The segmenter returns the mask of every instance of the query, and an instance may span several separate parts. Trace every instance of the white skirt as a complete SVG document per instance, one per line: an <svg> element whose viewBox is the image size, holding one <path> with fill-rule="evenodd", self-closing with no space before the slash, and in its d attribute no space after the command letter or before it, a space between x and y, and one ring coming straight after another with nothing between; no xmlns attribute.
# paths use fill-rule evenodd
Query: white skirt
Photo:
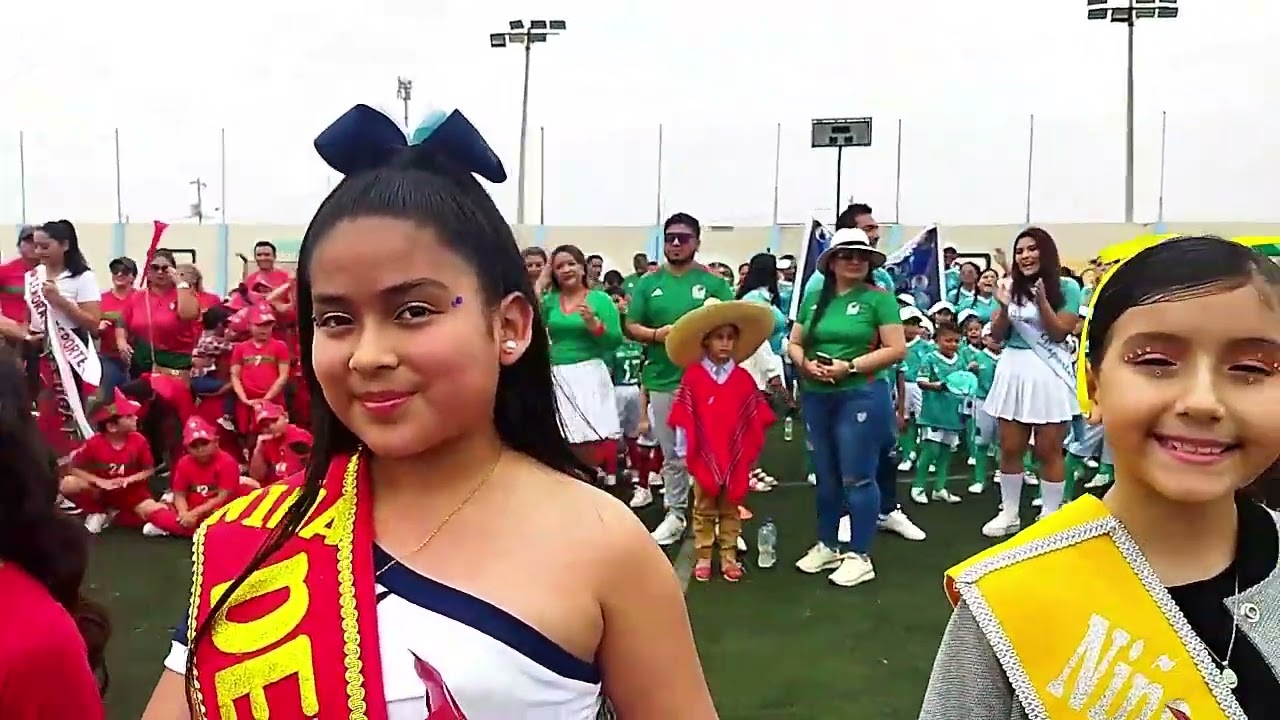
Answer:
<svg viewBox="0 0 1280 720"><path fill-rule="evenodd" d="M992 416L1028 425L1038 425L1068 422L1080 412L1074 392L1030 349L1009 348L1003 352L996 367L993 383L983 408Z"/></svg>
<svg viewBox="0 0 1280 720"><path fill-rule="evenodd" d="M552 369L558 414L561 427L569 443L574 444L593 442L621 437L621 429L611 376L605 363L600 358L567 365L553 365Z"/></svg>

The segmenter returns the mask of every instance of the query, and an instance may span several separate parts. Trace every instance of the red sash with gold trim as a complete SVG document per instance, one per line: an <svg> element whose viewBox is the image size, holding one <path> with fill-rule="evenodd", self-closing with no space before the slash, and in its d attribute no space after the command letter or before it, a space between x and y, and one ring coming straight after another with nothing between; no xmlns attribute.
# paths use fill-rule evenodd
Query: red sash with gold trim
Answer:
<svg viewBox="0 0 1280 720"><path fill-rule="evenodd" d="M387 720L379 655L374 584L372 508L369 485L360 478L360 454L335 457L329 467L319 499L296 535L248 578L199 644L188 638L195 659L194 688L198 720L262 720L288 720L346 718L353 720ZM230 502L205 521L193 542L193 585L188 632L193 636L215 601L223 595L299 495L301 475Z"/></svg>

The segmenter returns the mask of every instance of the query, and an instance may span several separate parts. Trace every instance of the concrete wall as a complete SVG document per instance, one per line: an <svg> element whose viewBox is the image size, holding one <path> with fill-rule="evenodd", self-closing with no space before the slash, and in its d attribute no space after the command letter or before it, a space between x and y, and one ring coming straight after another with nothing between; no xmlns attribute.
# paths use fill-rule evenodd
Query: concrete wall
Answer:
<svg viewBox="0 0 1280 720"><path fill-rule="evenodd" d="M255 241L270 240L278 246L283 262L293 261L305 227L299 226L260 224L249 225L175 224L166 229L161 246L194 252L209 290L223 292L242 277L242 264L236 253L250 256ZM1063 260L1076 267L1108 245L1152 232L1208 233L1226 236L1280 236L1280 224L1218 223L1169 223L1165 227L1119 224L1052 224L1043 226L1058 240ZM522 226L515 230L521 245L538 245L549 249L562 244L575 244L585 252L604 255L607 268L629 269L632 254L643 251L654 257L658 254L660 229L653 227ZM700 257L704 262L721 261L735 267L757 252L798 253L803 240L804 226L795 225L776 227L705 227ZM124 254L141 261L152 237L152 224L85 224L76 226L90 266L103 275L109 259ZM997 225L989 226L942 226L943 241L965 252L988 252L998 246L1008 248L1022 225ZM885 248L893 249L919 233L920 227L894 226L883 230ZM2 246L5 259L12 254L12 245Z"/></svg>

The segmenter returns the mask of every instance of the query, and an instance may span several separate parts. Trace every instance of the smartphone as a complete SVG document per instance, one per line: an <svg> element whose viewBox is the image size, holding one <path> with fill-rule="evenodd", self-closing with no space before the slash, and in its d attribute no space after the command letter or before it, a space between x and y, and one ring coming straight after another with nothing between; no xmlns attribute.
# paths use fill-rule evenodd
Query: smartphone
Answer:
<svg viewBox="0 0 1280 720"><path fill-rule="evenodd" d="M830 366L834 364L834 358L828 355L821 353L815 353L814 359L817 364L825 366Z"/></svg>

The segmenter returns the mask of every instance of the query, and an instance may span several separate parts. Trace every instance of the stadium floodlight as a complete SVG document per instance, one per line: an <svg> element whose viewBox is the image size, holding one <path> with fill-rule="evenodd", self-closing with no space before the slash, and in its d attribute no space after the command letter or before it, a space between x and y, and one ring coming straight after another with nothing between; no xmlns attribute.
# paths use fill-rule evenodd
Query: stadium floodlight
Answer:
<svg viewBox="0 0 1280 720"><path fill-rule="evenodd" d="M525 198L528 122L530 82L531 52L534 44L547 42L550 36L559 34L567 30L566 20L533 20L527 21L519 19L508 21L509 29L503 32L490 34L490 44L492 48L505 48L511 46L523 46L525 58L521 110L520 140L517 187L517 224L523 224L525 216Z"/></svg>
<svg viewBox="0 0 1280 720"><path fill-rule="evenodd" d="M855 118L814 119L811 124L811 148L836 148L836 205L833 212L838 216L841 210L841 188L844 147L870 147L872 140L872 117Z"/></svg>
<svg viewBox="0 0 1280 720"><path fill-rule="evenodd" d="M1128 36L1125 165L1125 223L1134 223L1134 177L1135 155L1134 148L1135 116L1135 29L1138 20L1163 19L1177 18L1179 13L1178 0L1086 0L1087 18L1127 25Z"/></svg>

